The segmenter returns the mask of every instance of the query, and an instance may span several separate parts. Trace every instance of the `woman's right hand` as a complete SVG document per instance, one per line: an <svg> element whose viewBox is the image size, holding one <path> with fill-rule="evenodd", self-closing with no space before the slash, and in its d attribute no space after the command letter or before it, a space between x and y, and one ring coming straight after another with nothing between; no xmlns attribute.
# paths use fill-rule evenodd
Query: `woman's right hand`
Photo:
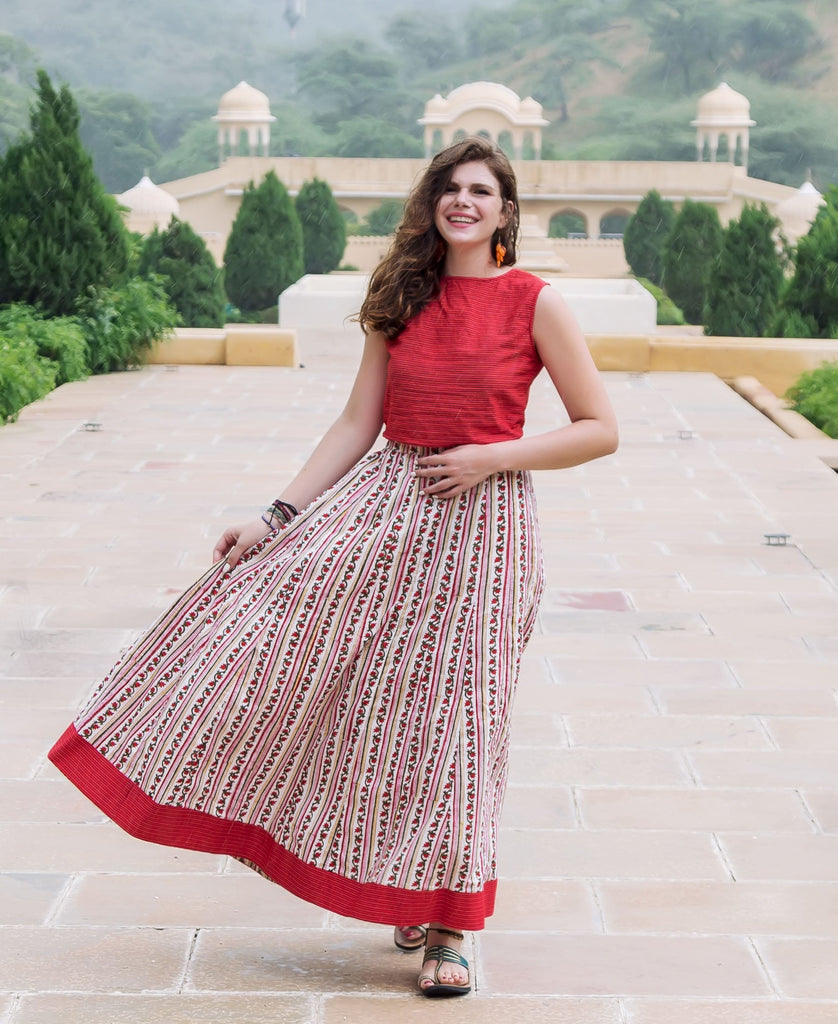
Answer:
<svg viewBox="0 0 838 1024"><path fill-rule="evenodd" d="M213 553L213 563L224 558L231 569L237 565L244 552L262 539L271 532L271 528L260 518L243 524L235 525L226 529L216 544Z"/></svg>

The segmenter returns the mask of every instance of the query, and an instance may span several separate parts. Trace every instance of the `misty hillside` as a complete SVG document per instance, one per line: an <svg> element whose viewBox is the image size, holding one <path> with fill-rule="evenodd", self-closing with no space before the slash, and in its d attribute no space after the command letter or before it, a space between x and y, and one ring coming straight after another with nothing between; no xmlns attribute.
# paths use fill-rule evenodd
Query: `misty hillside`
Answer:
<svg viewBox="0 0 838 1024"><path fill-rule="evenodd" d="M751 137L751 173L798 186L810 173L819 189L838 181L838 127L833 110L838 84L838 7L833 0L427 0L276 0L148 0L142 5L110 0L5 0L0 25L10 36L0 36L0 148L25 127L29 84L37 63L71 86L81 105L83 137L107 186L115 191L129 187L145 171L161 182L210 168L217 162L215 130L210 120L221 94L243 78L269 95L276 118L270 150L276 155L421 156L423 151L418 121L426 99L471 80L496 80L541 102L550 124L543 135L545 158L692 160L697 97L725 80L749 97L757 126ZM292 30L287 13L306 8Z"/></svg>
<svg viewBox="0 0 838 1024"><path fill-rule="evenodd" d="M145 0L144 4L117 0L3 0L0 29L26 42L35 50L47 70L74 85L126 90L147 98L170 97L173 90L200 98L208 93L217 94L247 76L273 78L290 52L314 45L325 36L346 33L381 41L386 24L400 13L420 9L423 17L461 14L473 6L472 0L401 0L185 0ZM301 3L305 12L292 29L285 13ZM482 7L493 8L505 0L479 0Z"/></svg>

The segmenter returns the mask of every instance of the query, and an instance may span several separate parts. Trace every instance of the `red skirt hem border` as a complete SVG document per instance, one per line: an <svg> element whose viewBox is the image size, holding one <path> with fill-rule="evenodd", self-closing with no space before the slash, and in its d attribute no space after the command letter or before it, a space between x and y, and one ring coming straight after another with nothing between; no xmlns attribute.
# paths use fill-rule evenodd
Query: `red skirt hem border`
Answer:
<svg viewBox="0 0 838 1024"><path fill-rule="evenodd" d="M370 922L402 926L433 921L470 931L482 929L494 908L497 880L490 880L481 892L463 893L445 889L416 891L370 883L361 883L306 863L275 842L266 830L249 822L229 821L192 809L158 804L126 777L77 732L71 724L48 754L50 760L70 781L122 829L136 838L163 845L234 857L252 862L271 880L303 900L340 915Z"/></svg>

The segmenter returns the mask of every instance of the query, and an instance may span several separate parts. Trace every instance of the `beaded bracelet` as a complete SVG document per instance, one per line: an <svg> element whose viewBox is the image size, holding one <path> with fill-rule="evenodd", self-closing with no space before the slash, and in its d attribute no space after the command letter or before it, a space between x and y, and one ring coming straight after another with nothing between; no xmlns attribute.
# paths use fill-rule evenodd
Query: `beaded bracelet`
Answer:
<svg viewBox="0 0 838 1024"><path fill-rule="evenodd" d="M288 523L298 514L298 510L290 503L277 498L261 516L263 522L270 528L275 530ZM272 520L277 520L276 525Z"/></svg>

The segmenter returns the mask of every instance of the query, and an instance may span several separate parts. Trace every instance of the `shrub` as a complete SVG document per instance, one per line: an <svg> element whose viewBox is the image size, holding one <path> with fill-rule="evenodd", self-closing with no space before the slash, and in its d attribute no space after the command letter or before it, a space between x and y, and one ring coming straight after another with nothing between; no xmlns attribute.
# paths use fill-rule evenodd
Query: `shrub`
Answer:
<svg viewBox="0 0 838 1024"><path fill-rule="evenodd" d="M353 233L362 235L383 236L392 234L401 220L403 212L403 203L394 199L383 200L379 206L371 210L365 219L366 223Z"/></svg>
<svg viewBox="0 0 838 1024"><path fill-rule="evenodd" d="M303 185L295 200L295 207L302 226L305 273L326 274L335 269L340 263L346 244L346 222L327 183L316 178Z"/></svg>
<svg viewBox="0 0 838 1024"><path fill-rule="evenodd" d="M90 370L94 373L106 373L139 365L155 342L162 339L177 325L178 317L176 312L169 304L160 278L154 277L149 279L131 278L121 289L91 289L79 306L79 319L88 345Z"/></svg>
<svg viewBox="0 0 838 1024"><path fill-rule="evenodd" d="M638 278L639 283L651 293L657 302L657 315L656 324L661 325L684 326L687 321L682 311L664 290L647 279Z"/></svg>
<svg viewBox="0 0 838 1024"><path fill-rule="evenodd" d="M695 324L700 323L703 316L706 278L712 261L717 258L722 246L723 230L715 207L686 199L676 219L665 244L663 255L663 285L672 299L683 311L689 322Z"/></svg>
<svg viewBox="0 0 838 1024"><path fill-rule="evenodd" d="M674 205L665 199L655 190L651 190L641 201L635 214L627 223L624 234L623 242L626 259L636 277L650 279L655 285L660 285L662 280L664 248L675 219Z"/></svg>
<svg viewBox="0 0 838 1024"><path fill-rule="evenodd" d="M220 327L224 325L226 300L223 284L223 273L213 259L203 240L187 223L173 217L168 227L161 232L156 228L146 240L140 253L138 271L143 276L158 274L162 276L165 290L171 303L180 315L183 323L191 327Z"/></svg>
<svg viewBox="0 0 838 1024"><path fill-rule="evenodd" d="M838 187L831 185L826 194L826 204L822 206L808 233L799 240L794 257L795 268L783 291L777 316L772 326L773 332L780 337L834 338L838 332Z"/></svg>
<svg viewBox="0 0 838 1024"><path fill-rule="evenodd" d="M774 320L778 299L783 283L783 265L777 252L775 236L779 223L762 204L758 207L746 205L739 219L731 222L725 232L721 251L710 267L706 284L704 321L706 334L719 336L762 337Z"/></svg>
<svg viewBox="0 0 838 1024"><path fill-rule="evenodd" d="M7 338L13 337L19 340L27 339L33 343L38 356L49 360L55 364L55 387L70 381L83 379L89 375L87 347L82 329L74 318L66 317L46 319L33 307L22 304L15 304L0 310L0 333Z"/></svg>
<svg viewBox="0 0 838 1024"><path fill-rule="evenodd" d="M813 370L803 374L787 393L787 397L796 411L805 417L831 437L838 438L838 363L828 362Z"/></svg>
<svg viewBox="0 0 838 1024"><path fill-rule="evenodd" d="M245 312L262 309L276 303L279 295L303 275L303 235L298 215L287 191L273 171L269 171L258 188L251 182L245 191L225 249L225 283L229 301Z"/></svg>
<svg viewBox="0 0 838 1024"><path fill-rule="evenodd" d="M90 286L113 286L124 280L128 259L127 235L114 198L106 194L94 171L91 157L83 148L78 135L79 116L75 101L66 86L56 92L45 72L38 71L38 97L31 114L31 134L10 147L0 161L0 208L3 212L3 224L0 233L0 293L5 301L31 303L51 315L72 315L77 300Z"/></svg>
<svg viewBox="0 0 838 1024"><path fill-rule="evenodd" d="M55 385L58 369L57 365L39 354L35 343L31 338L15 329L8 331L0 325L0 422L14 421L23 407L43 397L51 391Z"/></svg>

